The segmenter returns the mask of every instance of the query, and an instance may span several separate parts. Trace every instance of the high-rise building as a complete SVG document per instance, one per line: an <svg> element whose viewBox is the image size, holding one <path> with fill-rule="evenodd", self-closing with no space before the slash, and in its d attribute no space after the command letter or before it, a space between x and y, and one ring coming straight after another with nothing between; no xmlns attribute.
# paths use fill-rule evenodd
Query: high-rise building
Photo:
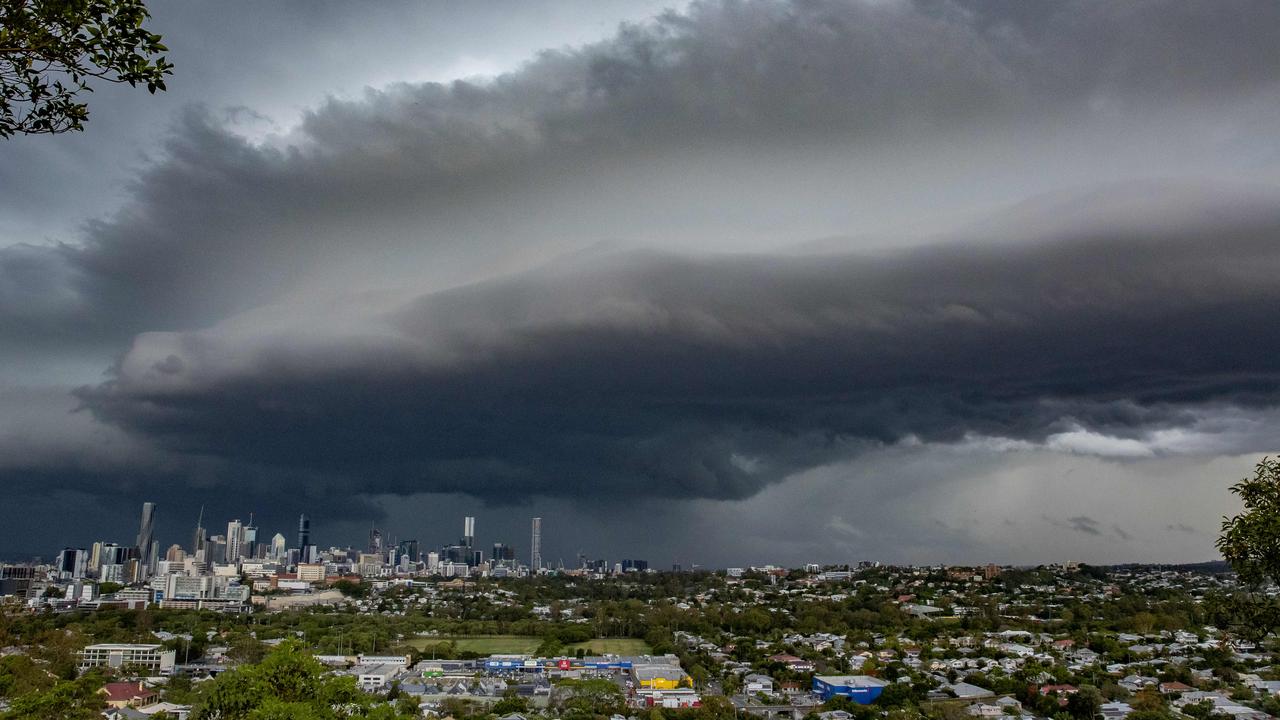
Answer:
<svg viewBox="0 0 1280 720"><path fill-rule="evenodd" d="M251 513L250 523L242 528L241 557L248 558L253 558L258 557L257 528L253 523L253 518Z"/></svg>
<svg viewBox="0 0 1280 720"><path fill-rule="evenodd" d="M277 532L272 539L270 557L273 559L280 560L284 558L286 554L286 538L281 534Z"/></svg>
<svg viewBox="0 0 1280 720"><path fill-rule="evenodd" d="M371 527L369 538L369 544L368 549L370 554L382 554L384 551L383 537L381 531L375 527Z"/></svg>
<svg viewBox="0 0 1280 720"><path fill-rule="evenodd" d="M99 568L104 565L111 564L121 564L127 559L131 553L136 555L136 549L123 547L112 543L103 543L99 553Z"/></svg>
<svg viewBox="0 0 1280 720"><path fill-rule="evenodd" d="M538 572L541 568L542 563L541 552L541 523L542 519L539 517L533 517L531 525L531 556L530 567L533 572Z"/></svg>
<svg viewBox="0 0 1280 720"><path fill-rule="evenodd" d="M445 546L442 550L441 557L444 562L467 564L470 552L465 545L456 544Z"/></svg>
<svg viewBox="0 0 1280 720"><path fill-rule="evenodd" d="M304 513L300 515L298 530L298 547L304 554L307 548L311 545L311 534L309 517Z"/></svg>
<svg viewBox="0 0 1280 720"><path fill-rule="evenodd" d="M244 536L242 523L237 519L228 522L226 537L226 548L225 559L227 563L234 563L243 557L243 544Z"/></svg>
<svg viewBox="0 0 1280 720"><path fill-rule="evenodd" d="M87 570L90 575L96 575L101 565L101 552L104 544L101 540L92 544L87 565Z"/></svg>
<svg viewBox="0 0 1280 720"><path fill-rule="evenodd" d="M399 542L396 551L393 564L400 564L402 558L407 558L410 563L417 563L419 560L419 549L418 540L403 540Z"/></svg>
<svg viewBox="0 0 1280 720"><path fill-rule="evenodd" d="M101 567L99 573L99 580L103 582L125 583L125 578L124 565L116 563L104 563Z"/></svg>
<svg viewBox="0 0 1280 720"><path fill-rule="evenodd" d="M185 560L186 555L185 552L181 546L177 544L173 544L168 549L165 555L165 561L173 563L180 563Z"/></svg>
<svg viewBox="0 0 1280 720"><path fill-rule="evenodd" d="M474 544L474 538L475 520L474 516L464 516L464 528L462 542L461 544L468 548L472 548Z"/></svg>
<svg viewBox="0 0 1280 720"><path fill-rule="evenodd" d="M382 568L384 559L380 554L368 553L359 553L356 570L362 577L373 577L382 574Z"/></svg>
<svg viewBox="0 0 1280 720"><path fill-rule="evenodd" d="M192 547L192 556L200 560L208 561L206 549L207 537L206 531L202 524L203 512L203 506L201 506L193 536Z"/></svg>
<svg viewBox="0 0 1280 720"><path fill-rule="evenodd" d="M206 541L206 560L209 564L220 563L226 563L228 559L226 554L227 546L227 538L222 535L213 535Z"/></svg>
<svg viewBox="0 0 1280 720"><path fill-rule="evenodd" d="M152 553L154 538L154 529L156 506L153 502L144 502L141 515L140 528L135 545L139 553L140 564L144 572L149 568L153 567L156 560Z"/></svg>
<svg viewBox="0 0 1280 720"><path fill-rule="evenodd" d="M56 568L59 579L80 579L85 577L89 555L88 551L82 548L65 548L59 555L56 561Z"/></svg>
<svg viewBox="0 0 1280 720"><path fill-rule="evenodd" d="M491 562L496 567L500 566L511 567L515 565L515 551L513 547L504 543L498 542L493 543Z"/></svg>

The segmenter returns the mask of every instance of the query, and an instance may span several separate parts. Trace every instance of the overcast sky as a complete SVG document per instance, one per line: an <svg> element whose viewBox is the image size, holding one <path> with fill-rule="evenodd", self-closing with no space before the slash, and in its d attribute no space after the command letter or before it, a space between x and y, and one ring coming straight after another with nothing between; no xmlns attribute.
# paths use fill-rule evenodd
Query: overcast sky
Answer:
<svg viewBox="0 0 1280 720"><path fill-rule="evenodd" d="M363 543L370 523L429 546L457 539L463 514L475 514L481 542L507 541L527 558L529 516L544 516L544 558L643 557L658 565L832 562L1166 562L1210 560L1220 519L1237 508L1227 489L1280 444L1280 134L1280 6L1270 0L840 1L380 3L154 3L152 20L177 66L166 94L103 86L93 94L86 133L0 142L0 556L52 555L65 544L133 541L141 501L157 501L161 542L187 542L202 504L208 527L253 514L267 537L309 513L320 544Z"/></svg>

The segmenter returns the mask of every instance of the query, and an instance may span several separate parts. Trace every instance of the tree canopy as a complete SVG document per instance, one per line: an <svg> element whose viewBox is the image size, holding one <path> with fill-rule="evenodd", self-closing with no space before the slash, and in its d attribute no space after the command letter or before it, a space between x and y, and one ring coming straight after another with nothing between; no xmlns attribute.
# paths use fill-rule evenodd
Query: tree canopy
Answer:
<svg viewBox="0 0 1280 720"><path fill-rule="evenodd" d="M82 129L90 113L81 93L92 92L92 80L146 87L150 93L166 89L165 80L174 67L161 53L167 51L160 36L143 27L150 14L141 0L0 0L0 138L21 134L51 134Z"/></svg>
<svg viewBox="0 0 1280 720"><path fill-rule="evenodd" d="M1247 634L1261 637L1271 630L1280 626L1280 607L1276 600L1258 591L1267 583L1280 583L1280 459L1263 458L1256 466L1252 477L1243 479L1230 489L1243 501L1245 511L1231 518L1224 518L1217 547L1247 590L1227 598L1219 608L1224 620L1234 628Z"/></svg>
<svg viewBox="0 0 1280 720"><path fill-rule="evenodd" d="M53 717L62 720L98 720L106 703L99 691L105 679L99 673L89 673L74 680L57 680L48 689L26 692L18 695L7 711L0 712L0 720L46 720Z"/></svg>
<svg viewBox="0 0 1280 720"><path fill-rule="evenodd" d="M358 689L354 677L328 674L322 665L296 641L288 641L275 648L258 664L244 665L220 675L202 695L194 709L193 718L200 720L274 720L297 719L318 720L346 718L378 718L389 720L400 717L394 707L384 704L376 704L372 698Z"/></svg>

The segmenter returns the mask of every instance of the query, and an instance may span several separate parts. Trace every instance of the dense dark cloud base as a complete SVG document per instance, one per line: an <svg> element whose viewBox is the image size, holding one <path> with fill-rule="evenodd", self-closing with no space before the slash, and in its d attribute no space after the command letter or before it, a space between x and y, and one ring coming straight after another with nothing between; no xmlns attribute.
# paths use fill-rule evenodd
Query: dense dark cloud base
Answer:
<svg viewBox="0 0 1280 720"><path fill-rule="evenodd" d="M394 83L305 109L298 124L252 139L237 133L251 109L188 108L124 192L125 202L70 241L0 246L0 487L37 502L53 487L79 505L153 500L192 511L212 495L220 513L309 511L317 520L381 513L377 498L451 497L463 502L627 504L641 498L746 508L803 477L917 447L924 456L964 448L1132 459L1261 452L1275 438L1280 372L1280 144L1274 131L1280 108L1280 5L1269 0L1028 3L1022 2L698 1L584 46L545 51L501 76L444 83ZM1071 535L1125 540L1108 519L1083 506L1044 522ZM1161 527L1193 526L1204 522L1169 512ZM847 513L829 519L833 533L853 536ZM851 469L839 481L856 487L867 480Z"/></svg>
<svg viewBox="0 0 1280 720"><path fill-rule="evenodd" d="M235 340L253 349L230 369L218 364L228 352L217 333L141 338L110 382L80 391L80 398L100 419L156 440L171 450L308 473L348 477L365 493L461 492L501 501L533 495L743 498L799 470L855 455L860 448L903 441L954 442L974 434L1036 441L1078 425L1124 438L1191 423L1206 405L1274 406L1280 379L1280 282L1279 222L1258 217L1248 224L1218 228L1213 237L1081 238L1028 246L933 247L882 257L685 257L646 253L594 257L423 297L369 321L367 333L314 340L324 322L311 318L305 347L284 335Z"/></svg>

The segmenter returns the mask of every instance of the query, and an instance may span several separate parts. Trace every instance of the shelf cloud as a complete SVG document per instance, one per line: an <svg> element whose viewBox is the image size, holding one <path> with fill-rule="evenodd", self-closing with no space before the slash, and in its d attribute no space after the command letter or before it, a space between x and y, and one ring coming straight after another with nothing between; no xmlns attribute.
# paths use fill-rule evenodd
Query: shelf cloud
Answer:
<svg viewBox="0 0 1280 720"><path fill-rule="evenodd" d="M307 497L381 513L372 498L459 494L490 504L675 499L747 503L803 475L910 448L1068 455L1125 464L1271 450L1280 385L1280 244L1280 145L1273 128L1280 101L1280 6L1272 2L887 2L723 0L666 12L583 46L549 48L497 77L385 84L307 108L296 125L248 139L222 108L189 105L125 189L122 204L71 238L0 245L0 435L0 483L21 496L54 486L88 504L105 495L162 497L190 505L190 489L245 492L263 505ZM1084 512L1041 524L1066 534L1138 542L1138 535ZM1183 537L1210 520L1169 515L1153 530ZM844 512L822 522L851 537L870 532Z"/></svg>

